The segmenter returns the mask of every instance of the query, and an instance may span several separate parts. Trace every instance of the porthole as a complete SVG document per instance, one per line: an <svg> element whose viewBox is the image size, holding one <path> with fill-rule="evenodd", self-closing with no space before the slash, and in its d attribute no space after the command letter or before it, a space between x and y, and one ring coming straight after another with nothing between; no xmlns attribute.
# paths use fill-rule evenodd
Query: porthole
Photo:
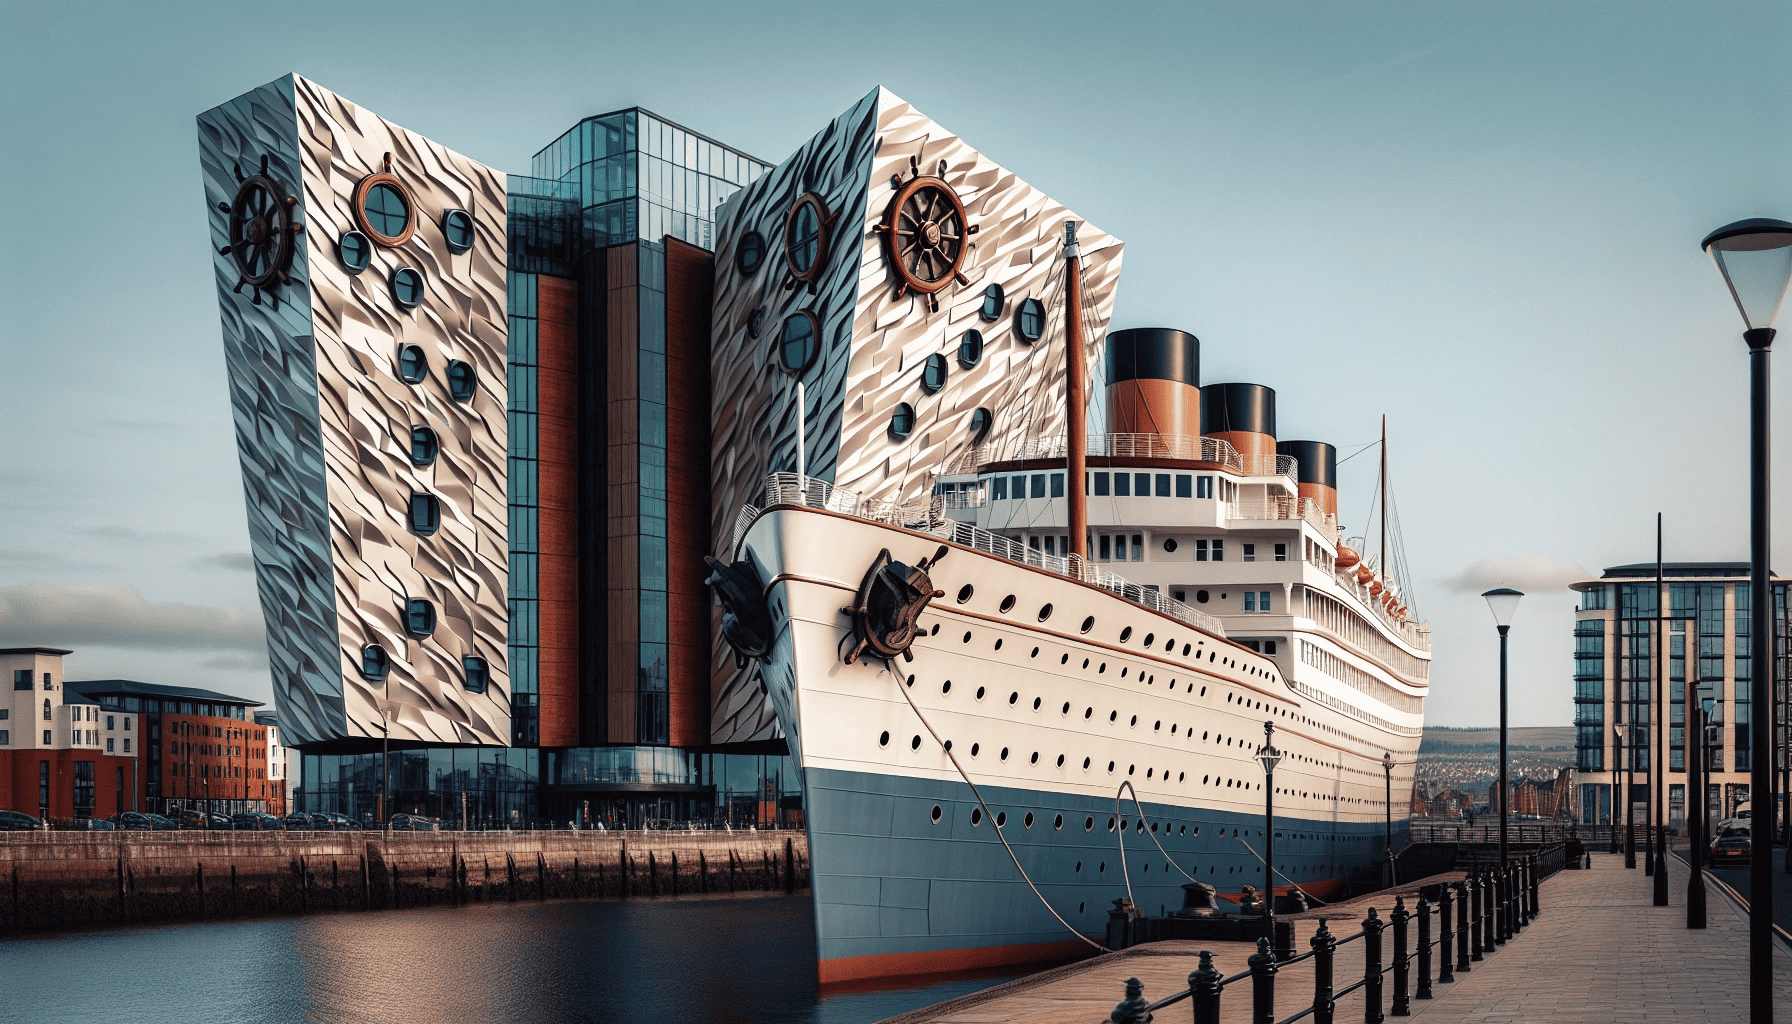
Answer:
<svg viewBox="0 0 1792 1024"><path fill-rule="evenodd" d="M887 747L890 737L888 730L881 732L878 743L880 747ZM935 811L935 818L937 821L938 813L938 809L936 806Z"/></svg>
<svg viewBox="0 0 1792 1024"><path fill-rule="evenodd" d="M974 758L978 756L980 752L980 743L973 743L971 750L971 756Z"/></svg>
<svg viewBox="0 0 1792 1024"><path fill-rule="evenodd" d="M1019 696L1017 691L1012 693L1008 702L1011 706L1017 703Z"/></svg>
<svg viewBox="0 0 1792 1024"><path fill-rule="evenodd" d="M741 274L750 276L756 272L763 263L765 252L765 242L763 237L757 230L750 230L742 236L736 247L735 260L737 269Z"/></svg>
<svg viewBox="0 0 1792 1024"><path fill-rule="evenodd" d="M1108 773L1111 774L1114 772L1116 766L1116 762L1110 761L1107 768Z"/></svg>
<svg viewBox="0 0 1792 1024"><path fill-rule="evenodd" d="M1054 817L1054 825L1053 823L1054 830L1061 830L1063 825L1063 816L1057 813Z"/></svg>
<svg viewBox="0 0 1792 1024"><path fill-rule="evenodd" d="M1136 727L1137 723L1137 715L1132 715L1129 720L1129 728Z"/></svg>
<svg viewBox="0 0 1792 1024"><path fill-rule="evenodd" d="M1062 707L1061 714L1066 716L1070 713L1071 706L1070 702L1065 702Z"/></svg>
<svg viewBox="0 0 1792 1024"><path fill-rule="evenodd" d="M467 252L473 247L474 237L474 225L472 217L467 211L460 209L449 209L444 212L442 219L442 229L445 242L450 252L457 254Z"/></svg>
<svg viewBox="0 0 1792 1024"><path fill-rule="evenodd" d="M1085 618L1080 628L1080 632L1086 634L1091 631L1095 624L1095 619L1092 615Z"/></svg>
<svg viewBox="0 0 1792 1024"><path fill-rule="evenodd" d="M1016 595L1010 594L1005 597L1000 604L999 611L1005 613L1011 611L1016 602Z"/></svg>
<svg viewBox="0 0 1792 1024"><path fill-rule="evenodd" d="M994 641L993 649L999 651L1003 645L1003 639L999 638Z"/></svg>
<svg viewBox="0 0 1792 1024"><path fill-rule="evenodd" d="M949 371L946 357L938 352L928 356L924 363L921 376L921 385L926 394L934 394L942 390L947 381Z"/></svg>
<svg viewBox="0 0 1792 1024"><path fill-rule="evenodd" d="M1143 646L1147 648L1153 647L1155 643L1155 633L1148 633L1143 641Z"/></svg>
<svg viewBox="0 0 1792 1024"><path fill-rule="evenodd" d="M344 232L339 240L337 251L339 260L345 269L352 273L358 274L371 264L372 244L364 233L354 230Z"/></svg>
<svg viewBox="0 0 1792 1024"><path fill-rule="evenodd" d="M485 659L477 656L467 656L462 659L463 667L463 688L469 692L480 693L486 692L489 678L489 669Z"/></svg>
<svg viewBox="0 0 1792 1024"><path fill-rule="evenodd" d="M973 808L970 817L970 822L973 827L979 827L982 819L982 812L980 808Z"/></svg>
<svg viewBox="0 0 1792 1024"><path fill-rule="evenodd" d="M1040 709L1042 702L1041 698L1035 697L1032 704L1032 709L1037 712Z"/></svg>
<svg viewBox="0 0 1792 1024"><path fill-rule="evenodd" d="M933 805L930 815L932 823L937 824L941 821L943 815L942 808L938 805Z"/></svg>
<svg viewBox="0 0 1792 1024"><path fill-rule="evenodd" d="M1005 308L1005 291L1001 285L992 283L985 289L984 296L979 312L981 318L987 322L994 322L1000 319Z"/></svg>
<svg viewBox="0 0 1792 1024"><path fill-rule="evenodd" d="M473 366L461 360L450 360L447 365L446 372L450 395L455 401L470 401L476 393L476 376Z"/></svg>
<svg viewBox="0 0 1792 1024"><path fill-rule="evenodd" d="M360 229L375 242L387 246L400 246L408 242L415 228L409 191L390 171L390 159L388 155L385 172L368 175L357 184L352 199L352 206Z"/></svg>
<svg viewBox="0 0 1792 1024"><path fill-rule="evenodd" d="M1009 748L1003 747L1000 752L999 759L1004 762L1009 758Z"/></svg>
<svg viewBox="0 0 1792 1024"><path fill-rule="evenodd" d="M973 585L967 584L960 588L957 595L957 603L962 604L966 603L973 596L974 590Z"/></svg>
<svg viewBox="0 0 1792 1024"><path fill-rule="evenodd" d="M1087 771L1091 766L1091 760L1089 757L1085 757L1082 766L1083 770Z"/></svg>
<svg viewBox="0 0 1792 1024"><path fill-rule="evenodd" d="M1173 538L1166 538L1163 542L1162 546L1164 551L1169 552L1173 552L1177 550L1178 546L1177 541Z"/></svg>
<svg viewBox="0 0 1792 1024"><path fill-rule="evenodd" d="M967 631L962 638L962 642L967 644L971 642L973 634L969 631Z"/></svg>
<svg viewBox="0 0 1792 1024"><path fill-rule="evenodd" d="M1042 606L1038 615L1038 620L1042 622L1050 618L1053 610L1052 604L1048 603Z"/></svg>
<svg viewBox="0 0 1792 1024"><path fill-rule="evenodd" d="M942 694L944 695L949 694L952 685L950 680L946 680L942 686Z"/></svg>
<svg viewBox="0 0 1792 1024"><path fill-rule="evenodd" d="M1061 754L1057 756L1055 767L1062 768L1064 763L1065 757Z"/></svg>
<svg viewBox="0 0 1792 1024"><path fill-rule="evenodd" d="M1117 722L1117 710L1115 710L1110 712L1110 718L1109 720L1111 724Z"/></svg>
<svg viewBox="0 0 1792 1024"><path fill-rule="evenodd" d="M1133 632L1132 627L1129 626L1122 629L1118 640L1122 643L1128 642Z"/></svg>
<svg viewBox="0 0 1792 1024"><path fill-rule="evenodd" d="M918 750L922 740L918 734L913 736L911 743L911 750Z"/></svg>
<svg viewBox="0 0 1792 1024"><path fill-rule="evenodd" d="M899 440L906 438L913 430L915 419L913 407L907 403L899 403L895 408L892 414L888 431L893 438Z"/></svg>
<svg viewBox="0 0 1792 1024"><path fill-rule="evenodd" d="M807 310L799 310L784 319L778 340L779 361L785 371L794 374L806 372L817 358L819 351L819 324L814 314Z"/></svg>
<svg viewBox="0 0 1792 1024"><path fill-rule="evenodd" d="M1198 603L1207 603L1209 600L1209 592L1203 589L1196 591L1196 599Z"/></svg>
<svg viewBox="0 0 1792 1024"><path fill-rule="evenodd" d="M371 644L364 647L361 652L361 673L365 678L376 680L385 678L389 669L389 659L384 649L376 644Z"/></svg>
<svg viewBox="0 0 1792 1024"><path fill-rule="evenodd" d="M1078 909L1079 914L1085 911L1086 902L1079 902ZM1078 870L1080 870L1080 861L1078 865Z"/></svg>
<svg viewBox="0 0 1792 1024"><path fill-rule="evenodd" d="M995 823L997 828L1005 827L1006 819L1006 812L997 812Z"/></svg>
<svg viewBox="0 0 1792 1024"><path fill-rule="evenodd" d="M413 637L424 638L432 634L436 625L436 615L434 607L431 602L420 598L412 598L407 601L406 610L406 629Z"/></svg>
<svg viewBox="0 0 1792 1024"><path fill-rule="evenodd" d="M1015 329L1018 336L1028 345L1037 341L1043 336L1045 327L1045 311L1042 303L1037 298L1029 297L1018 306L1015 319Z"/></svg>
<svg viewBox="0 0 1792 1024"><path fill-rule="evenodd" d="M985 440L993 425L993 414L987 408L979 407L973 411L970 422L971 444L980 444Z"/></svg>
<svg viewBox="0 0 1792 1024"><path fill-rule="evenodd" d="M1093 817L1086 817L1085 822L1085 831L1087 832L1092 831L1094 825L1094 821ZM1080 871L1080 861L1077 869Z"/></svg>
<svg viewBox="0 0 1792 1024"><path fill-rule="evenodd" d="M400 267L395 270L390 279L390 291L395 302L403 309L412 309L421 303L424 293L423 279L419 272L409 267Z"/></svg>
<svg viewBox="0 0 1792 1024"><path fill-rule="evenodd" d="M785 252L791 276L798 281L807 282L817 277L827 258L827 229L830 218L823 200L814 193L806 193L794 202L787 215L785 227Z"/></svg>
<svg viewBox="0 0 1792 1024"><path fill-rule="evenodd" d="M1085 720L1092 718L1093 707L1088 707L1085 711Z"/></svg>
<svg viewBox="0 0 1792 1024"><path fill-rule="evenodd" d="M440 507L438 499L433 495L425 493L412 493L409 502L409 523L413 532L426 536L432 535L440 528Z"/></svg>
<svg viewBox="0 0 1792 1024"><path fill-rule="evenodd" d="M958 349L958 360L963 368L970 369L980 364L983 355L984 341L981 332L973 328L968 330L962 335Z"/></svg>
<svg viewBox="0 0 1792 1024"><path fill-rule="evenodd" d="M425 466L431 464L439 455L439 440L435 431L427 426L415 425L410 428L410 459L416 466Z"/></svg>
<svg viewBox="0 0 1792 1024"><path fill-rule="evenodd" d="M982 686L979 686L975 695L975 699L981 701L984 697L986 692L986 688Z"/></svg>

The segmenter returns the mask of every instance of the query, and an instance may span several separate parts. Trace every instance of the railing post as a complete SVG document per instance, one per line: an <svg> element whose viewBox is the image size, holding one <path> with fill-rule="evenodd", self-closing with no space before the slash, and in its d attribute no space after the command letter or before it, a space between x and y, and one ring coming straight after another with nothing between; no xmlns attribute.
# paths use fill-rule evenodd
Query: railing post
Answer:
<svg viewBox="0 0 1792 1024"><path fill-rule="evenodd" d="M1462 912L1463 924L1467 925L1467 942L1463 944L1467 951L1466 961L1478 962L1484 959L1481 944L1483 931L1481 923L1482 895L1477 874L1471 874L1464 882L1464 895L1465 905ZM1468 963L1459 957L1458 971L1465 972L1469 970Z"/></svg>
<svg viewBox="0 0 1792 1024"><path fill-rule="evenodd" d="M1409 938L1408 931L1411 916L1404 906L1404 897L1397 897L1396 906L1390 917L1393 930L1393 993L1390 1010L1392 1016L1410 1016L1409 988L1410 984L1410 965L1408 959ZM1422 914L1424 905L1421 899L1420 907Z"/></svg>
<svg viewBox="0 0 1792 1024"><path fill-rule="evenodd" d="M1258 943L1258 952L1249 958L1248 965L1252 975L1253 997L1251 1024L1275 1024L1275 977L1278 970L1277 955L1271 950L1268 938L1259 938Z"/></svg>
<svg viewBox="0 0 1792 1024"><path fill-rule="evenodd" d="M1415 998L1432 999L1432 974L1433 962L1431 936L1432 929L1430 920L1432 907L1422 894L1417 905L1418 933L1417 937L1419 977ZM1444 951L1443 962L1446 974L1450 961L1449 939L1446 932L1440 943ZM1444 890L1447 899L1448 888Z"/></svg>
<svg viewBox="0 0 1792 1024"><path fill-rule="evenodd" d="M1503 934L1503 941L1510 941L1517 933L1520 927L1516 913L1517 904L1516 895L1516 865L1508 864L1502 868L1502 886L1501 895L1506 905L1502 914Z"/></svg>
<svg viewBox="0 0 1792 1024"><path fill-rule="evenodd" d="M1531 858L1527 856L1516 863L1517 883L1515 887L1514 896L1518 906L1518 918L1521 928L1527 927L1530 922L1529 903L1529 879L1531 871Z"/></svg>
<svg viewBox="0 0 1792 1024"><path fill-rule="evenodd" d="M1441 983L1451 983L1455 981L1454 969L1457 957L1456 949L1461 925L1454 922L1452 911L1459 915L1467 910L1457 898L1459 894L1457 885L1447 883L1441 886L1440 917L1440 967L1437 980ZM1465 973L1468 968L1465 944L1462 949L1461 966Z"/></svg>
<svg viewBox="0 0 1792 1024"><path fill-rule="evenodd" d="M1150 1004L1143 996L1142 985L1138 978L1129 978L1125 984L1125 997L1114 1009L1108 1019L1111 1024L1144 1024L1151 1018L1146 1008Z"/></svg>
<svg viewBox="0 0 1792 1024"><path fill-rule="evenodd" d="M1314 953L1314 1000L1312 1006L1312 1014L1315 1024L1333 1024L1333 971L1336 943L1335 937L1329 931L1326 921L1322 916L1317 931L1309 942Z"/></svg>
<svg viewBox="0 0 1792 1024"><path fill-rule="evenodd" d="M1383 986L1382 933L1386 925L1379 919L1376 909L1371 905L1362 924L1365 945L1364 990L1365 997L1364 1024L1383 1024Z"/></svg>
<svg viewBox="0 0 1792 1024"><path fill-rule="evenodd" d="M1484 877L1482 898L1483 906L1483 954L1491 954L1495 948L1497 935L1495 909L1497 893L1497 877L1495 871L1489 870Z"/></svg>
<svg viewBox="0 0 1792 1024"><path fill-rule="evenodd" d="M1192 1003L1194 1024L1220 1024L1221 981L1225 978L1213 965L1211 952L1203 950L1200 954L1198 969L1190 974L1188 980Z"/></svg>
<svg viewBox="0 0 1792 1024"><path fill-rule="evenodd" d="M1534 919L1540 912L1539 894L1540 890L1540 872L1534 869L1530 881L1530 890L1529 895L1531 915ZM1541 862L1534 861L1534 868Z"/></svg>

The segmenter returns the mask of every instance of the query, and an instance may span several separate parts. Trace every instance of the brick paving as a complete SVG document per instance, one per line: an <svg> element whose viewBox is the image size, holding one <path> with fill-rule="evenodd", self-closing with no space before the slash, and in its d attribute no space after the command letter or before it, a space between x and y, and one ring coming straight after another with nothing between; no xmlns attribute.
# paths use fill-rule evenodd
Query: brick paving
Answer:
<svg viewBox="0 0 1792 1024"><path fill-rule="evenodd" d="M1651 906L1652 878L1622 867L1622 857L1595 853L1590 871L1563 871L1542 884L1539 918L1452 984L1435 984L1433 1000L1412 999L1412 1016L1430 1024L1624 1024L1642 1021L1747 1022L1747 920L1715 890L1710 894L1708 930L1697 932L1684 929L1686 865L1671 860L1669 908ZM1246 943L1174 941L1155 943L1059 968L896 1017L887 1024L1100 1024L1122 997L1126 978L1140 978L1147 999L1155 1001L1186 988L1200 949L1212 951L1217 969L1228 975L1243 971L1254 946ZM1311 960L1283 969L1278 978L1276 1016L1282 1020L1311 1004L1313 983ZM1334 934L1355 932L1369 905L1385 920L1392 907L1391 894L1378 894L1326 909ZM1334 984L1340 989L1363 977L1363 941L1339 947ZM1247 979L1229 987L1221 1005L1223 1022L1248 1024L1251 988ZM1786 1008L1780 1018L1792 1024L1792 955L1776 944L1777 1004ZM1337 1000L1338 1024L1364 1020L1361 991ZM1303 953L1317 925L1318 912L1302 915L1296 926L1296 950ZM1157 1012L1158 1022L1189 1020L1192 1009L1186 1001ZM1392 1008L1392 971L1385 975L1384 1014ZM1384 962L1392 955L1392 929L1384 932Z"/></svg>

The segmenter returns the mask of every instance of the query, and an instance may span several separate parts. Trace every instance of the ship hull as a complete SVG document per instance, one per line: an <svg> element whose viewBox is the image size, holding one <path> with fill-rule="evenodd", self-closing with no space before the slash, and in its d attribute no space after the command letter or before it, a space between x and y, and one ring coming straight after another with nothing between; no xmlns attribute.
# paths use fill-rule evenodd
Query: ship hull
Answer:
<svg viewBox="0 0 1792 1024"><path fill-rule="evenodd" d="M1114 900L1129 895L1147 913L1183 905L1184 871L1228 897L1263 884L1264 774L1253 758L1268 720L1279 725L1274 742L1290 754L1276 781L1275 853L1281 892L1292 882L1324 900L1385 861L1388 817L1383 802L1382 747L1409 760L1418 737L1382 735L1292 691L1271 659L1088 584L949 542L947 556L929 571L943 594L923 616L911 659L843 661L855 642L846 607L881 549L909 565L935 554L941 538L818 509L778 506L745 523L736 552L759 570L775 635L761 675L804 781L821 981L829 983L1066 959L1090 948L1076 933L1101 941ZM1116 811L1116 791L1129 782L1141 805L1128 795Z"/></svg>

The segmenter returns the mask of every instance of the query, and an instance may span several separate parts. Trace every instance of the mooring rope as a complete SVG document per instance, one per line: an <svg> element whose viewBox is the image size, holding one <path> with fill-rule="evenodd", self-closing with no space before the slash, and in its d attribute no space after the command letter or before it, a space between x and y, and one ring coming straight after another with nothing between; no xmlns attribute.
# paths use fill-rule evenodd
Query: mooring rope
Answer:
<svg viewBox="0 0 1792 1024"><path fill-rule="evenodd" d="M1122 870L1126 885L1128 901L1135 903L1130 882L1130 873L1125 860L1124 841L1125 826L1120 811L1120 797L1123 792L1130 792L1141 823L1148 825L1141 803L1129 780L1123 780L1116 791L1115 802L1115 823L1118 836ZM1176 863L1158 841L1155 829L1144 828L1167 863L1192 882L1198 882L1197 878L1189 873Z"/></svg>
<svg viewBox="0 0 1792 1024"><path fill-rule="evenodd" d="M1293 888L1302 893L1305 897L1322 905L1329 905L1330 901L1324 900L1308 892L1278 869L1272 869L1274 874L1281 877ZM1256 852L1250 844L1241 838L1234 836L1234 840L1245 846L1259 862L1264 862L1264 858ZM1266 894L1266 898L1273 898L1273 893Z"/></svg>

